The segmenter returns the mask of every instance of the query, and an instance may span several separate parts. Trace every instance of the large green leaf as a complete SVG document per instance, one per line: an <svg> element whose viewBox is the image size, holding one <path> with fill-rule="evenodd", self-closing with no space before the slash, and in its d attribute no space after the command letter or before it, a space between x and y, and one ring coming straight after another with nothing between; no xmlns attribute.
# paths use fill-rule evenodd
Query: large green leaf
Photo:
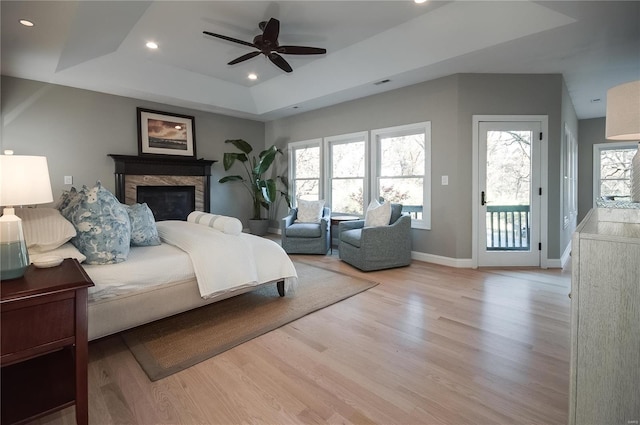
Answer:
<svg viewBox="0 0 640 425"><path fill-rule="evenodd" d="M282 152L274 146L260 153L260 159L254 168L254 173L255 173L261 176L267 171L273 162L277 154Z"/></svg>
<svg viewBox="0 0 640 425"><path fill-rule="evenodd" d="M247 142L242 139L233 139L229 140L225 140L225 143L229 143L233 144L236 148L248 155L250 153L253 151L253 147Z"/></svg>
<svg viewBox="0 0 640 425"><path fill-rule="evenodd" d="M264 198L268 203L272 203L275 202L276 196L277 195L276 182L272 179L268 179L270 180L263 181L262 189L262 193Z"/></svg>
<svg viewBox="0 0 640 425"><path fill-rule="evenodd" d="M243 153L225 153L223 157L223 163L225 171L228 171L232 166L236 160L243 162L245 162L248 160L247 156Z"/></svg>
<svg viewBox="0 0 640 425"><path fill-rule="evenodd" d="M231 176L226 176L220 179L219 178L219 183L225 183L231 181L242 181L244 180L241 176L237 175L233 175Z"/></svg>

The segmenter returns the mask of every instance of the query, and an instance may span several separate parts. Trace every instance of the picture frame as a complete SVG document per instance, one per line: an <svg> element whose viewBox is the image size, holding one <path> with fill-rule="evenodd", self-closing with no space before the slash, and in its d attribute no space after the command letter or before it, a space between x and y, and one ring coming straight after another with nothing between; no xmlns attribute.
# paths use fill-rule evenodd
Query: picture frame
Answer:
<svg viewBox="0 0 640 425"><path fill-rule="evenodd" d="M196 158L195 118L192 116L159 111L137 107L138 135L138 151L140 156L147 155L151 155L155 156L162 155L178 156Z"/></svg>

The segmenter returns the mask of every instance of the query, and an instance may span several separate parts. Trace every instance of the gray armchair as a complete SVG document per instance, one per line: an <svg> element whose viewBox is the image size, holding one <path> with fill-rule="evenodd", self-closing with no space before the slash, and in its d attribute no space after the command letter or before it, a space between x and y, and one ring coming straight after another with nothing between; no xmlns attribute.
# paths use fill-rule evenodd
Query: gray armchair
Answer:
<svg viewBox="0 0 640 425"><path fill-rule="evenodd" d="M373 227L364 227L364 220L341 222L339 226L339 258L363 271L370 271L410 265L411 261L411 217L407 214L402 214L402 204L391 204L392 210L389 226Z"/></svg>
<svg viewBox="0 0 640 425"><path fill-rule="evenodd" d="M281 220L281 240L283 249L290 254L320 254L325 255L330 247L330 208L324 206L322 217L319 223L295 223L297 216L297 208L292 208L287 216Z"/></svg>

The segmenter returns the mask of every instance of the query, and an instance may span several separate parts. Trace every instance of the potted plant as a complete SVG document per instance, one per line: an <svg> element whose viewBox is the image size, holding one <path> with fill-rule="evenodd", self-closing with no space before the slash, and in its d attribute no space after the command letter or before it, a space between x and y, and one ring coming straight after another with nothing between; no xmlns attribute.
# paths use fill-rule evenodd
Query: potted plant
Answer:
<svg viewBox="0 0 640 425"><path fill-rule="evenodd" d="M265 179L265 174L269 169L278 154L283 152L274 145L261 152L258 156L249 156L253 150L252 145L241 139L235 139L231 140L226 140L225 143L230 143L241 152L234 152L224 153L223 160L223 164L225 171L229 171L235 162L239 161L245 169L246 177L239 175L231 175L220 178L219 183L236 182L241 182L251 195L253 212L252 217L249 222L249 229L252 234L261 235L266 234L268 228L269 220L261 218L261 208L263 207L268 210L275 201L278 193L277 184L275 179Z"/></svg>

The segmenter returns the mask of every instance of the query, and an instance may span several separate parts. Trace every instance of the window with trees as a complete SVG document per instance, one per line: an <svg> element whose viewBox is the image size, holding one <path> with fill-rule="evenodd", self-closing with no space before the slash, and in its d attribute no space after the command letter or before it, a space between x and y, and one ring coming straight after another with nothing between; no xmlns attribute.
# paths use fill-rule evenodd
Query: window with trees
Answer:
<svg viewBox="0 0 640 425"><path fill-rule="evenodd" d="M594 145L594 200L599 197L606 197L610 199L621 200L630 200L631 186L630 180L632 159L637 151L637 142L623 142L621 143L606 143Z"/></svg>
<svg viewBox="0 0 640 425"><path fill-rule="evenodd" d="M321 139L290 143L288 148L290 169L291 173L290 178L290 192L294 199L299 198L307 200L317 200L321 198Z"/></svg>
<svg viewBox="0 0 640 425"><path fill-rule="evenodd" d="M430 174L431 140L430 121L414 124L328 137L305 141L288 143L290 193L292 197L312 200L325 199L333 214L350 214L364 216L366 208L372 198L403 204L403 211L412 214L412 227L430 229L430 212L431 180Z"/></svg>
<svg viewBox="0 0 640 425"><path fill-rule="evenodd" d="M430 122L372 130L372 140L375 147L373 154L375 167L372 176L372 193L385 200L403 205L403 212L409 212L412 216L413 227L430 229L430 209L426 207L425 200L430 199L430 174L427 167L430 162Z"/></svg>
<svg viewBox="0 0 640 425"><path fill-rule="evenodd" d="M365 179L367 171L367 148L368 136L366 132L350 134L325 138L325 150L327 154L328 165L327 170L327 203L331 206L332 212L348 214L363 215L365 204L369 199L365 190Z"/></svg>

